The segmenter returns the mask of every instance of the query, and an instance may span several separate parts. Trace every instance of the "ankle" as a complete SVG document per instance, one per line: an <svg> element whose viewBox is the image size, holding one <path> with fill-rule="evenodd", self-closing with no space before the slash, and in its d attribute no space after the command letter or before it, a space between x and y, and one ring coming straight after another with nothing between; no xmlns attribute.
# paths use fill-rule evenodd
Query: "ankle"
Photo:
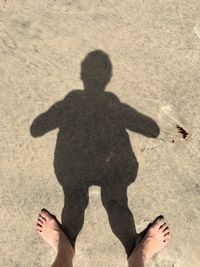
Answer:
<svg viewBox="0 0 200 267"><path fill-rule="evenodd" d="M62 232L60 232L59 235L59 240L58 249L57 253L64 253L71 257L72 259L74 255L74 250L71 244L66 235Z"/></svg>
<svg viewBox="0 0 200 267"><path fill-rule="evenodd" d="M129 255L128 261L128 265L129 267L144 266L144 265L147 261L147 259L142 247L143 246L139 246L135 248L130 256Z"/></svg>

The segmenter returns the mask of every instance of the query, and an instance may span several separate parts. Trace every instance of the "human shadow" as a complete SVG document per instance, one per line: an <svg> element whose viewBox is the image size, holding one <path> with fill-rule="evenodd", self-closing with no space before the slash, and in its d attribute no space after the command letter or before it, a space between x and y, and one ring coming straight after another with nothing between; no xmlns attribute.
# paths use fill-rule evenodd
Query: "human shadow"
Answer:
<svg viewBox="0 0 200 267"><path fill-rule="evenodd" d="M149 117L140 113L126 104L120 102L117 96L110 92L105 92L105 88L112 76L112 64L108 55L104 52L100 50L96 50L89 53L81 63L81 76L84 86L84 90L73 90L62 100L51 106L48 110L37 117L33 122L30 129L32 137L39 137L54 129L59 128L57 139L54 158L54 167L56 176L64 191L64 206L62 212L62 227L65 232L74 246L78 234L83 226L84 220L84 213L88 203L88 190L90 186L97 185L101 187L101 198L108 215L110 225L113 232L119 239L122 243L128 256L136 244L136 230L133 216L128 206L127 192L127 188L136 178L138 170L138 163L135 155L132 149L127 129L143 135L147 137L156 138L159 134L159 126Z"/></svg>

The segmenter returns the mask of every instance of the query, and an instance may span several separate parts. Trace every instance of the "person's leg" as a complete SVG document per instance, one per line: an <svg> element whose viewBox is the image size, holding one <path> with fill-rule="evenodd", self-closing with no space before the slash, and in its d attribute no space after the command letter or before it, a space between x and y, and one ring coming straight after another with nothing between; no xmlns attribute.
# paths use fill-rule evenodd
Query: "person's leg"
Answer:
<svg viewBox="0 0 200 267"><path fill-rule="evenodd" d="M74 250L68 238L64 233L59 226L59 224L55 216L51 215L47 210L43 209L39 214L38 218L37 227L37 231L42 238L55 250L57 254L54 262L52 266L53 267L73 267L72 262L74 255Z"/></svg>
<svg viewBox="0 0 200 267"><path fill-rule="evenodd" d="M89 199L88 191L88 187L86 186L82 186L77 184L77 185L72 186L64 188L64 206L62 212L62 228L65 233L68 237L73 247L75 247L75 242L77 237L79 233L82 228L84 221L84 216L85 210L87 207Z"/></svg>
<svg viewBox="0 0 200 267"><path fill-rule="evenodd" d="M132 252L128 259L128 266L131 267L144 267L146 262L156 253L165 247L167 243L168 243L170 238L169 229L164 221L164 220L163 216L159 216L150 227L147 232L143 239L142 239Z"/></svg>
<svg viewBox="0 0 200 267"><path fill-rule="evenodd" d="M117 184L114 182L102 187L101 192L102 202L107 212L111 228L113 232L119 239L122 243L125 249L128 257L135 246L136 238L137 237L136 232L134 220L133 216L128 206L127 192L127 188L121 184Z"/></svg>

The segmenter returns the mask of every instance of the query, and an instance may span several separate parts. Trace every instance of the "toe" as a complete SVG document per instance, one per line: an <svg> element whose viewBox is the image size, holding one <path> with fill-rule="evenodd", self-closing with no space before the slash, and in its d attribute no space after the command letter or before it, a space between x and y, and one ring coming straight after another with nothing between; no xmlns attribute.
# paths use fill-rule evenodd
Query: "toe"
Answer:
<svg viewBox="0 0 200 267"><path fill-rule="evenodd" d="M159 230L160 229L162 233L163 231L166 227L166 223L164 223L160 226Z"/></svg>
<svg viewBox="0 0 200 267"><path fill-rule="evenodd" d="M168 232L164 237L163 243L164 242L168 242L170 239L170 233Z"/></svg>
<svg viewBox="0 0 200 267"><path fill-rule="evenodd" d="M164 243L168 243L170 239L170 235L168 235L163 241Z"/></svg>
<svg viewBox="0 0 200 267"><path fill-rule="evenodd" d="M46 221L46 219L44 217L43 218L41 214L39 214L38 220L42 221L44 224Z"/></svg>
<svg viewBox="0 0 200 267"><path fill-rule="evenodd" d="M40 225L44 225L42 224L44 223L42 219L38 218L38 222Z"/></svg>
<svg viewBox="0 0 200 267"><path fill-rule="evenodd" d="M40 211L40 215L46 220L48 220L52 218L51 214L45 209L43 209Z"/></svg>
<svg viewBox="0 0 200 267"><path fill-rule="evenodd" d="M164 224L164 217L161 215L157 217L154 221L153 225L157 227L156 228L160 229L159 228Z"/></svg>
<svg viewBox="0 0 200 267"><path fill-rule="evenodd" d="M37 230L42 230L42 223L41 225L38 221L37 226Z"/></svg>
<svg viewBox="0 0 200 267"><path fill-rule="evenodd" d="M163 234L166 235L168 232L169 234L169 228L167 227L163 230Z"/></svg>
<svg viewBox="0 0 200 267"><path fill-rule="evenodd" d="M167 243L169 242L169 239L167 239L162 242Z"/></svg>

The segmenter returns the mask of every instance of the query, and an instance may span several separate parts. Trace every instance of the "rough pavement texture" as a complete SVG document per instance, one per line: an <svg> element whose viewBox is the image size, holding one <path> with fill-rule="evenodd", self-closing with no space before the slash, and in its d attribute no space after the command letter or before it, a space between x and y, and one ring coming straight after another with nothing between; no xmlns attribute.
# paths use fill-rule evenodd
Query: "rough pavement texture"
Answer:
<svg viewBox="0 0 200 267"><path fill-rule="evenodd" d="M33 138L30 133L30 127L34 119L58 101L63 99L71 90L83 87L80 77L80 64L88 52L98 49L105 51L110 57L113 67L113 76L106 90L118 96L121 102L152 118L159 125L160 135L155 139L128 131L132 146L139 163L139 169L136 181L128 187L128 199L129 207L134 216L137 230L141 231L150 221L160 214L165 216L170 228L172 239L168 247L152 259L148 266L177 267L199 267L199 237L200 227L199 195L200 191L199 178L199 137L200 115L199 111L200 95L200 63L199 59L200 43L200 2L193 0L137 1L133 0L123 1L90 1L38 0L32 1L2 0L0 4L0 53L1 63L0 67L1 119L1 162L0 193L1 198L0 213L1 222L0 227L1 234L0 243L1 248L0 265L9 267L50 266L55 254L36 234L35 225L39 209L45 207L60 218L64 200L64 195L54 173L53 161L56 139L58 130L54 130L39 138ZM111 230L106 212L101 202L100 187L92 186L89 193L90 200L86 210L84 224L76 243L76 255L74 266L85 266L92 267L113 266L117 267L126 266L126 256L124 248L121 243ZM188 134L185 139L176 126L184 127Z"/></svg>

